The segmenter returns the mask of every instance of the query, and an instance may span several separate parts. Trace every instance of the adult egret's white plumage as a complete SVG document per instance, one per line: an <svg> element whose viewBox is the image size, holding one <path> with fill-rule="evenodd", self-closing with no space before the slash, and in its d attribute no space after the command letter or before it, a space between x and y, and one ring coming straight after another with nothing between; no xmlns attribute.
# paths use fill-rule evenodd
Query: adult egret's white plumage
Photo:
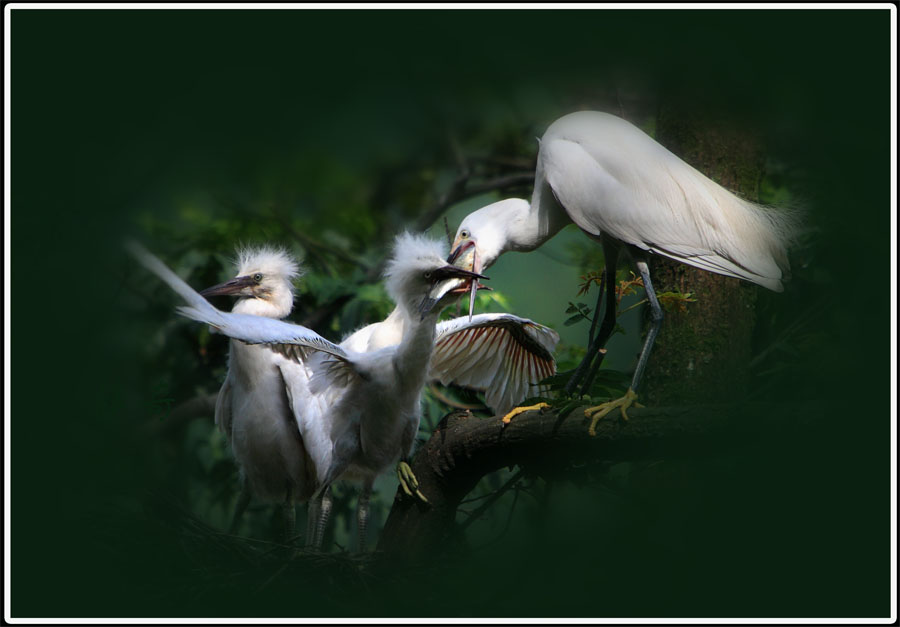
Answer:
<svg viewBox="0 0 900 627"><path fill-rule="evenodd" d="M586 411L592 418L591 431L599 418L618 406L626 418L663 316L651 283L647 262L648 253L658 254L712 272L750 281L779 292L788 273L787 247L794 230L794 220L789 213L766 208L739 198L693 168L629 122L610 114L586 111L569 114L552 123L540 141L532 203L519 199L507 199L482 208L464 218L457 231L450 259L480 273L506 251L532 251L572 221L591 237L603 243L606 260L607 300L603 324L585 359L570 382L570 392L612 332L615 322L615 300L612 296L617 252L623 244L631 255L644 283L651 311L651 323L627 396Z"/></svg>
<svg viewBox="0 0 900 627"><path fill-rule="evenodd" d="M460 318L435 324L439 311L462 291L464 282L477 276L446 264L440 243L405 234L398 239L393 258L388 267L387 286L398 307L385 321L362 328L337 346L304 327L268 317L218 311L146 251L138 251L139 259L174 288L190 304L178 311L193 320L204 321L248 347L279 355L279 370L307 455L321 489L310 510L310 520L320 519L313 543L319 544L330 507L329 486L337 477L358 478L363 484L358 507L360 546L364 548L368 495L375 476L400 458L398 472L404 492L421 495L407 463L420 418L419 399L425 380L433 378L486 391L487 403L496 411L504 411L540 389L536 383L556 370L551 354L559 338L555 332L531 321L508 314L483 314L470 319ZM218 293L238 288L246 279L239 277L205 292Z"/></svg>

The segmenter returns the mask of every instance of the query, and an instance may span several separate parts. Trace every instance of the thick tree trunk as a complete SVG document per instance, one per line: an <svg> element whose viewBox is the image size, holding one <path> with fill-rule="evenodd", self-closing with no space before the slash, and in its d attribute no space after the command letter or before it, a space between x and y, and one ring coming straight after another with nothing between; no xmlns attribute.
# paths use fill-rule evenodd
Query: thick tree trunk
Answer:
<svg viewBox="0 0 900 627"><path fill-rule="evenodd" d="M640 389L641 400L653 405L671 405L733 401L746 395L753 328L755 324L755 303L759 287L751 283L705 271L658 256L651 261L651 276L657 293L671 291L692 294L696 302L686 304L686 311L667 310ZM762 170L761 151L752 138L732 128L701 120L685 111L662 108L658 117L656 139L686 162L727 189L751 201L758 201L758 186Z"/></svg>

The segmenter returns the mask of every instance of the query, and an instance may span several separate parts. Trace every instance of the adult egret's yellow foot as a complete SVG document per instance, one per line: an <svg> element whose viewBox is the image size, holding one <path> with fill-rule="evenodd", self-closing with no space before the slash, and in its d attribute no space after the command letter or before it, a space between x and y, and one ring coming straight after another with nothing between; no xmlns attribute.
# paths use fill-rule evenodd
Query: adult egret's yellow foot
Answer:
<svg viewBox="0 0 900 627"><path fill-rule="evenodd" d="M517 407L504 416L501 421L504 425L508 425L513 417L524 412L550 407L548 403L543 402L530 406Z"/></svg>
<svg viewBox="0 0 900 627"><path fill-rule="evenodd" d="M397 474L401 487L406 494L411 497L416 496L424 502L429 503L428 499L418 490L418 482L411 468L408 463L404 461L399 461L397 468Z"/></svg>
<svg viewBox="0 0 900 627"><path fill-rule="evenodd" d="M591 423L589 427L589 435L593 436L596 435L595 427L598 421L613 410L619 407L623 419L628 421L627 409L633 405L639 408L644 406L639 403L635 402L637 398L636 392L629 388L624 396L618 399L596 406L585 409L584 413L586 417L591 418Z"/></svg>

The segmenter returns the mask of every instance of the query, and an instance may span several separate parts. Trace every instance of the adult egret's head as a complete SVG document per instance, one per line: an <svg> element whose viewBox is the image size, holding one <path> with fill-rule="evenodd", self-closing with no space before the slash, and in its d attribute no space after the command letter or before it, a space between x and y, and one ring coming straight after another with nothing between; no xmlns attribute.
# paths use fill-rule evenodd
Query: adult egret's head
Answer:
<svg viewBox="0 0 900 627"><path fill-rule="evenodd" d="M527 201L513 198L500 201L486 206L466 216L459 227L447 261L458 267L479 273L491 265L504 251L517 249L516 237L531 207ZM469 318L471 319L474 309L475 293L479 286L474 282L470 285Z"/></svg>
<svg viewBox="0 0 900 627"><path fill-rule="evenodd" d="M389 262L385 272L387 290L393 299L410 314L416 310L423 317L432 310L439 311L461 293L465 291L468 284L488 278L463 268L448 264L445 260L446 251L440 241L404 232L396 238L393 255Z"/></svg>
<svg viewBox="0 0 900 627"><path fill-rule="evenodd" d="M515 235L529 212L530 205L526 200L513 198L500 201L481 208L465 217L459 227L447 261L476 273L489 267L503 252L514 249Z"/></svg>
<svg viewBox="0 0 900 627"><path fill-rule="evenodd" d="M293 304L293 281L301 272L297 263L285 250L266 246L259 248L246 248L238 251L237 272L235 278L201 291L202 296L229 295L237 296L239 300L235 307L236 311L280 318L285 316L291 311Z"/></svg>

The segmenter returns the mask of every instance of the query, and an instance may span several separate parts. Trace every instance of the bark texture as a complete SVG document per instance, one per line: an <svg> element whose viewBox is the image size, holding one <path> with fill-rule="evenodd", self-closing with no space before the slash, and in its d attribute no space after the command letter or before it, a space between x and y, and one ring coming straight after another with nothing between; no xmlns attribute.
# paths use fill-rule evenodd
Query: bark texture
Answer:
<svg viewBox="0 0 900 627"><path fill-rule="evenodd" d="M657 293L670 291L693 294L697 302L687 303L685 311L667 310L640 388L641 400L651 404L671 405L733 401L746 395L753 329L756 321L755 304L759 287L751 283L705 271L658 256L651 260L651 276ZM735 129L732 125L712 122L683 110L663 107L659 113L656 139L689 164L727 189L750 201L757 201L763 162L760 148L750 135Z"/></svg>

